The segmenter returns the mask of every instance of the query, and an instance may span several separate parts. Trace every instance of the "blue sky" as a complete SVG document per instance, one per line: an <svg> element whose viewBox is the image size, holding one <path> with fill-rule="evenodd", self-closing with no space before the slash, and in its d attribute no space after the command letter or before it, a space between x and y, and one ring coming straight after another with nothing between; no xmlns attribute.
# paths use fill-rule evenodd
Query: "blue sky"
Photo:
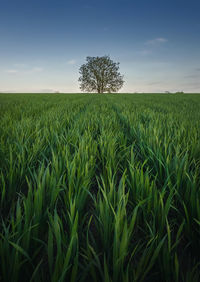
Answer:
<svg viewBox="0 0 200 282"><path fill-rule="evenodd" d="M67 92L80 92L78 82L79 68L85 61L86 56L95 56L110 55L111 59L120 62L120 71L124 75L125 83L120 92L156 92L171 91L200 92L200 0L90 0L0 0L0 91L37 92L48 92L57 90Z"/></svg>

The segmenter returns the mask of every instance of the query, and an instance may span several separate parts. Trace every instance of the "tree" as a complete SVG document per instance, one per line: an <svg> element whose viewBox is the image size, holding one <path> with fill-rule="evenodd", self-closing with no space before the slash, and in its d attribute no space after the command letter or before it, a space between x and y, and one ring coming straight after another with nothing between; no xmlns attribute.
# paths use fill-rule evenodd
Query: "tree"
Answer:
<svg viewBox="0 0 200 282"><path fill-rule="evenodd" d="M82 65L79 70L80 75L81 75L79 79L80 84L80 88L82 91L91 92L96 92L100 93L109 92L109 93L113 92L117 92L123 85L124 81L123 82L123 77L119 72L119 63L116 63L111 60L109 56L95 57L89 57L89 55L86 59L87 63Z"/></svg>

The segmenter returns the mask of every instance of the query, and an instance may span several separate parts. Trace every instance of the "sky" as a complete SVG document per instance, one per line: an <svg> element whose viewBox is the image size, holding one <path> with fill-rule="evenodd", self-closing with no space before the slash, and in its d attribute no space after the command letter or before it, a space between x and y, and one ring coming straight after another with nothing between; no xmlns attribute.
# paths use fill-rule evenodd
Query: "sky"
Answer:
<svg viewBox="0 0 200 282"><path fill-rule="evenodd" d="M0 92L7 92L80 92L78 80L80 66L84 63L87 56L98 56L109 55L112 60L120 63L120 71L124 76L125 83L120 92L160 92L169 91L200 92L200 0L0 0Z"/></svg>

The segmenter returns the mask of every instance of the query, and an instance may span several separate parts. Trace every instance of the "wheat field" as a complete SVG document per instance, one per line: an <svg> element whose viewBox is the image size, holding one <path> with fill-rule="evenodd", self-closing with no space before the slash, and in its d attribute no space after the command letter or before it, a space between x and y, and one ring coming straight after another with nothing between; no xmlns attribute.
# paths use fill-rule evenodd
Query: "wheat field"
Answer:
<svg viewBox="0 0 200 282"><path fill-rule="evenodd" d="M200 280L200 95L190 94L99 94L0 94L0 265L0 281L53 281L103 281L107 282L136 281L181 281L194 282Z"/></svg>

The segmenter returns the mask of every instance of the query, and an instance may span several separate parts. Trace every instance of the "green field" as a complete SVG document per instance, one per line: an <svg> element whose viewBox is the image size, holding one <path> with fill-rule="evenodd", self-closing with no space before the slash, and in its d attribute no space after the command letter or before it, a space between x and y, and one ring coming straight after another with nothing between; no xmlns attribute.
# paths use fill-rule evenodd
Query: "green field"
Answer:
<svg viewBox="0 0 200 282"><path fill-rule="evenodd" d="M103 281L107 282L140 281L186 281L191 282L200 281L200 95L190 94L136 94L132 95L118 94L103 95L91 94L64 95L60 94L0 94L0 281L54 281Z"/></svg>

